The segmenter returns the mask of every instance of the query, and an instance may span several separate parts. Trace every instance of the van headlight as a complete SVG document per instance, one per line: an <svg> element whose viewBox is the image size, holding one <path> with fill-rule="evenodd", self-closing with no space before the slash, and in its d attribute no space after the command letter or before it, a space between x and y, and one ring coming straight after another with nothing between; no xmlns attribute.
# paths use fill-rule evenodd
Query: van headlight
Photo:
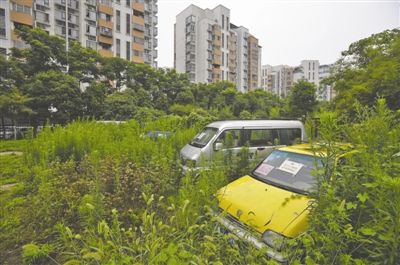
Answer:
<svg viewBox="0 0 400 265"><path fill-rule="evenodd" d="M192 168L194 168L196 165L196 160L192 160L188 159L186 161L186 166Z"/></svg>
<svg viewBox="0 0 400 265"><path fill-rule="evenodd" d="M271 230L268 230L263 233L262 238L264 242L265 243L269 246L273 248L279 250L277 251L281 250L284 245L284 242L286 238L282 235Z"/></svg>

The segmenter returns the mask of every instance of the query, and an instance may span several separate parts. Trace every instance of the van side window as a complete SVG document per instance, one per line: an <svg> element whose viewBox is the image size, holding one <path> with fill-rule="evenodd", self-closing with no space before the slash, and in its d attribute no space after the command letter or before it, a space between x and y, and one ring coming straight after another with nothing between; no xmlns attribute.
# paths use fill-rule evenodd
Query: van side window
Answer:
<svg viewBox="0 0 400 265"><path fill-rule="evenodd" d="M223 147L224 149L229 148L233 148L240 147L244 144L243 143L241 135L241 130L239 129L235 130L226 130L221 133L217 139L216 142L224 144L223 145Z"/></svg>
<svg viewBox="0 0 400 265"><path fill-rule="evenodd" d="M266 146L271 146L274 144L273 135L273 130L271 129L251 129L253 130L248 130L248 135L249 147Z"/></svg>
<svg viewBox="0 0 400 265"><path fill-rule="evenodd" d="M297 128L289 128L287 129L278 129L279 140L279 144L284 145L291 145L301 140L301 129Z"/></svg>

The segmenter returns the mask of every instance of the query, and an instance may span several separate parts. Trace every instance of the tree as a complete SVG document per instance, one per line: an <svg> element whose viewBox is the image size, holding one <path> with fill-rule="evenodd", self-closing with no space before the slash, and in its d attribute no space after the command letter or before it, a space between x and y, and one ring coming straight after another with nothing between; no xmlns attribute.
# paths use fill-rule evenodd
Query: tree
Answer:
<svg viewBox="0 0 400 265"><path fill-rule="evenodd" d="M14 129L14 138L16 139L17 135L16 130L16 121L19 116L23 114L31 114L33 113L32 109L27 106L30 99L26 96L22 94L19 90L14 87L10 92L6 94L0 95L0 108L2 115L2 123L4 127L4 116L10 117L12 121L12 125ZM5 139L5 131L3 126L3 139Z"/></svg>
<svg viewBox="0 0 400 265"><path fill-rule="evenodd" d="M301 80L295 83L291 89L291 92L289 96L289 108L290 114L294 117L301 117L313 111L317 103L316 98L316 87L314 84L304 80Z"/></svg>
<svg viewBox="0 0 400 265"><path fill-rule="evenodd" d="M400 29L392 29L376 34L351 44L348 50L342 52L342 57L338 60L334 66L332 76L326 81L333 85L337 95L334 101L336 109L340 112L346 112L355 117L355 107L359 102L362 105L372 106L376 103L376 99L380 97L385 99L389 108L396 111L400 106Z"/></svg>
<svg viewBox="0 0 400 265"><path fill-rule="evenodd" d="M92 82L86 89L83 93L82 98L83 96L84 108L84 115L87 116L95 118L100 118L101 114L104 112L103 108L104 106L107 93L107 87L104 83L100 82Z"/></svg>
<svg viewBox="0 0 400 265"><path fill-rule="evenodd" d="M51 119L54 122L64 124L82 116L83 110L83 104L81 92L79 86L78 80L70 75L66 75L58 71L51 70L44 72L40 72L33 77L31 83L26 85L26 93L31 99L29 106L35 113L31 115L33 126L38 126L41 122L44 123L47 119Z"/></svg>
<svg viewBox="0 0 400 265"><path fill-rule="evenodd" d="M127 91L122 92L116 92L110 95L109 94L105 100L104 113L103 118L107 120L125 120L132 119L136 113L138 107L137 100L132 94Z"/></svg>

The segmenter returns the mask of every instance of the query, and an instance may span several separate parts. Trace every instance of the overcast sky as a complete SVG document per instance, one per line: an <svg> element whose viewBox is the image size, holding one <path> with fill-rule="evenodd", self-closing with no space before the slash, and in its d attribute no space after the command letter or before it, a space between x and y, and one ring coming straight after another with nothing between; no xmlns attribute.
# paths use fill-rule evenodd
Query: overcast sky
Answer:
<svg viewBox="0 0 400 265"><path fill-rule="evenodd" d="M190 5L194 4L202 8L213 8L221 3L231 10L231 22L237 25L242 25L248 28L253 35L259 39L259 44L263 47L262 54L262 63L274 65L285 64L294 66L299 64L302 59L318 59L323 64L335 62L339 57L341 51L346 50L352 42L384 30L400 27L400 0L377 0L373 1L349 0L206 0L159 0L158 23L159 30L158 63L160 67L173 67L173 46L174 34L173 27L176 15Z"/></svg>

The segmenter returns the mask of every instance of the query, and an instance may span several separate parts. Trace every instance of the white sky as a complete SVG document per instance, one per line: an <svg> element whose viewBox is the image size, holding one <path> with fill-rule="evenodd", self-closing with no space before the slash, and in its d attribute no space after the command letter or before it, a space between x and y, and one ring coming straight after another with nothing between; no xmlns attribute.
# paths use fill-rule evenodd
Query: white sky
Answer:
<svg viewBox="0 0 400 265"><path fill-rule="evenodd" d="M159 31L158 62L159 67L173 67L174 34L173 27L176 15L192 3L202 8L213 8L221 3L231 10L231 22L238 26L242 25L248 28L253 35L259 39L259 43L263 47L262 54L262 63L271 65L286 64L294 66L299 64L302 59L318 59L322 64L335 62L340 56L340 52L347 49L352 42L384 30L400 27L400 0L376 0L372 1L350 0L218 0L158 0Z"/></svg>

